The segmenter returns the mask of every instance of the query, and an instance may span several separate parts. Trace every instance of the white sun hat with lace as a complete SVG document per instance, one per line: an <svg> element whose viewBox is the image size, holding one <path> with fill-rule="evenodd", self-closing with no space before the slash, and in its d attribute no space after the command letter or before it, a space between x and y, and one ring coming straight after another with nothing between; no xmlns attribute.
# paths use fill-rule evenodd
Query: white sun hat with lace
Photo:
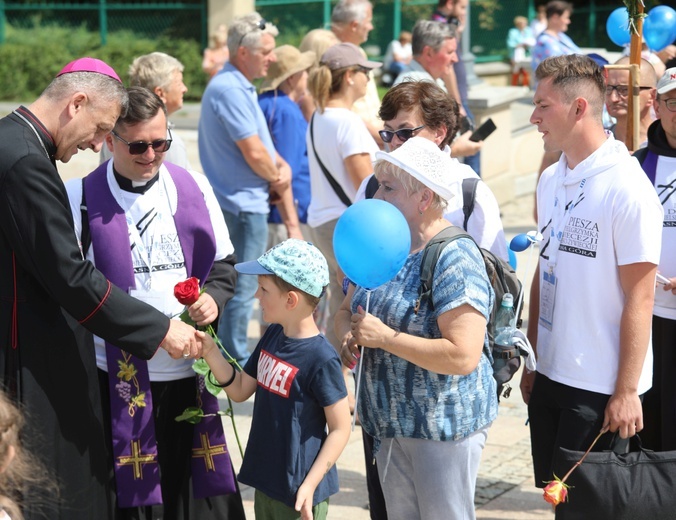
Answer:
<svg viewBox="0 0 676 520"><path fill-rule="evenodd" d="M375 155L377 161L386 161L405 171L445 200L451 200L456 194L456 183L453 179L452 170L458 167L458 163L451 158L449 154L441 151L437 145L428 139L416 136L409 139L393 152L378 151Z"/></svg>

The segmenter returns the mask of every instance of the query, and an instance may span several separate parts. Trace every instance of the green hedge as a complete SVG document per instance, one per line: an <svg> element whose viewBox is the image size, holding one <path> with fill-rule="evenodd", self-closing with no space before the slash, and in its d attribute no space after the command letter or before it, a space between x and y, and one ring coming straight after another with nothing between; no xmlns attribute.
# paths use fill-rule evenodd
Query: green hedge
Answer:
<svg viewBox="0 0 676 520"><path fill-rule="evenodd" d="M199 42L190 40L161 38L156 40L139 38L132 33L125 31L109 33L107 45L101 46L98 33L88 32L85 28L71 29L45 26L33 29L15 29L8 26L6 42L0 46L0 100L21 101L30 101L37 97L65 64L74 59L85 56L90 56L104 60L114 68L127 84L129 66L135 57L159 50L173 56L185 65L184 81L188 89L185 100L199 100L205 87L207 78L201 68L202 57Z"/></svg>

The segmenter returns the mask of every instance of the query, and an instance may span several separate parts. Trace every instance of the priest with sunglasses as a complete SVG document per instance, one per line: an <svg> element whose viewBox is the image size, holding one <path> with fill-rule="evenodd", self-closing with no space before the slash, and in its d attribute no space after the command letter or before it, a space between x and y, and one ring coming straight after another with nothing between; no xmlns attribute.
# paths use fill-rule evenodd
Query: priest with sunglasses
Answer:
<svg viewBox="0 0 676 520"><path fill-rule="evenodd" d="M157 94L141 87L130 87L127 115L118 119L105 144L113 156L86 177L66 183L76 233L84 255L117 286L175 319L184 309L173 294L175 284L195 276L203 288L198 300L187 308L191 319L199 326L216 324L224 305L233 295L235 282L234 251L220 207L206 178L163 160L173 141L167 125L167 109ZM175 421L185 408L200 406L206 413L218 411L217 399L208 393L192 369L193 358L173 359L160 350L147 363L96 336L94 343L102 400L103 420L110 444L108 458L113 488L110 493L119 519L244 519L244 513L219 416L206 417L196 425Z"/></svg>

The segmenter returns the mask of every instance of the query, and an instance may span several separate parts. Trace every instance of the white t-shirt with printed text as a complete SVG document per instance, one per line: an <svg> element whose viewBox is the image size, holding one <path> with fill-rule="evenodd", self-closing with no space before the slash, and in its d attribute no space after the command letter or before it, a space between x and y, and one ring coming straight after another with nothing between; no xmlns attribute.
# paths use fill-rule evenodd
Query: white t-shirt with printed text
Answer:
<svg viewBox="0 0 676 520"><path fill-rule="evenodd" d="M537 353L537 370L552 380L577 388L609 395L613 395L618 371L620 351L620 330L625 298L620 282L618 267L643 262L657 264L659 260L662 223L662 209L651 185L636 159L631 157L623 144L610 136L602 146L573 170L567 168L565 155L543 173L537 188L539 227L544 237L541 247L540 264L540 282L542 299L542 274L549 271L554 240L549 234L554 228L562 237L553 272L557 279L551 332L540 320L538 330ZM649 344L638 386L638 393L643 394L652 385L652 348ZM565 190L565 207L570 211L557 220L554 208L554 198L563 196ZM557 185L564 177L566 184L558 191Z"/></svg>
<svg viewBox="0 0 676 520"><path fill-rule="evenodd" d="M188 277L173 217L177 202L177 190L165 166L160 167L160 178L144 195L121 190L115 180L111 160L107 166L107 181L113 195L120 206L127 211L135 223L151 220L150 226L140 235L144 248L131 248L136 288L148 287L149 278L151 290L162 293L162 304L157 308L167 316L176 317L184 310L184 306L177 301L173 293L174 285ZM223 216L212 189L205 176L190 172L203 194L211 220L216 242L215 260L220 260L234 252ZM160 348L148 362L150 381L169 381L195 376L192 367L193 360L173 360L164 349ZM72 179L66 183L76 234L79 242L82 229L80 204L82 199L82 179ZM104 340L95 336L96 361L99 368L108 372ZM84 256L96 266L93 247L90 247ZM130 235L130 248L135 239Z"/></svg>

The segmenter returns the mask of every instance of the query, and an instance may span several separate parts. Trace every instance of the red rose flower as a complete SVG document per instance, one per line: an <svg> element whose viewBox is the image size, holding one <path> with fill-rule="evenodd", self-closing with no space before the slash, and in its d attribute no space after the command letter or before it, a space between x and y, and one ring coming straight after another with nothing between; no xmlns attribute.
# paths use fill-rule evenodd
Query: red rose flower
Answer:
<svg viewBox="0 0 676 520"><path fill-rule="evenodd" d="M560 479L554 475L554 480L547 483L548 484L544 489L543 497L545 501L551 504L554 509L555 509L557 505L567 500L568 490L571 487L565 483L574 470L583 463L586 457L593 448L601 436L607 432L609 428L608 426L604 426L584 454L565 475L562 479Z"/></svg>
<svg viewBox="0 0 676 520"><path fill-rule="evenodd" d="M176 284L174 288L174 294L177 300L182 304L188 306L194 304L199 298L200 294L199 279L192 277L184 281Z"/></svg>
<svg viewBox="0 0 676 520"><path fill-rule="evenodd" d="M565 501L567 497L567 485L559 480L555 480L550 482L544 489L544 493L543 495L544 499L555 507L559 504Z"/></svg>

